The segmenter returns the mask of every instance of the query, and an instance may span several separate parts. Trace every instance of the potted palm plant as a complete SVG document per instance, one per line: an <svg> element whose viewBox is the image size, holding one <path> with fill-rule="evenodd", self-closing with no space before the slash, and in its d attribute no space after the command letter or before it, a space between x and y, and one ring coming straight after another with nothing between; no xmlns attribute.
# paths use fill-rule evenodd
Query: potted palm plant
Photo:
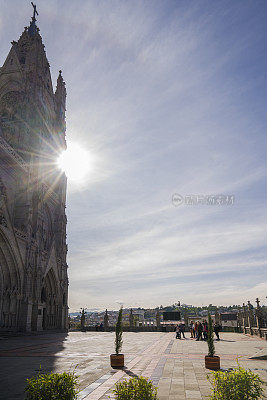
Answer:
<svg viewBox="0 0 267 400"><path fill-rule="evenodd" d="M219 370L220 368L220 357L215 355L214 336L212 319L210 313L208 315L208 336L207 340L208 346L208 354L205 358L205 367L208 369L215 370Z"/></svg>
<svg viewBox="0 0 267 400"><path fill-rule="evenodd" d="M122 306L119 311L118 317L115 330L115 354L111 354L110 357L111 367L117 369L123 368L124 366L124 354L120 354L120 353L122 346L122 309L123 311Z"/></svg>

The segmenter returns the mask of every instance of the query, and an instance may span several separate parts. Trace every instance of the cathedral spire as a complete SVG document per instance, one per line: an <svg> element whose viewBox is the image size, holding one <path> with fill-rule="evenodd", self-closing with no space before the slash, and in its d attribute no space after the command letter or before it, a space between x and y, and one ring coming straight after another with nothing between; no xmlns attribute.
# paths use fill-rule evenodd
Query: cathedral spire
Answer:
<svg viewBox="0 0 267 400"><path fill-rule="evenodd" d="M57 81L57 85L55 93L56 107L56 112L58 120L58 127L60 131L65 132L65 121L66 101L66 90L65 83L62 76L62 72L60 69Z"/></svg>
<svg viewBox="0 0 267 400"><path fill-rule="evenodd" d="M65 110L66 100L66 90L65 83L62 76L62 72L60 69L59 74L57 80L57 85L55 93L56 101L57 101L59 105L61 105L64 110Z"/></svg>

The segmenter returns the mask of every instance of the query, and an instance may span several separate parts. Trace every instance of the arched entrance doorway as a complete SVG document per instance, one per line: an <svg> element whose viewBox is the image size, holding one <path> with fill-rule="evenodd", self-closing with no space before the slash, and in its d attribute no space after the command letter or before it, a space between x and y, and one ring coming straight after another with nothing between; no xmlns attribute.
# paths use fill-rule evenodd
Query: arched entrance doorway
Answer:
<svg viewBox="0 0 267 400"><path fill-rule="evenodd" d="M19 297L21 281L13 253L5 236L0 229L0 330L15 330L17 326L18 322L19 307L20 295Z"/></svg>
<svg viewBox="0 0 267 400"><path fill-rule="evenodd" d="M43 312L42 327L45 330L57 329L61 329L61 320L60 316L62 307L59 294L59 290L56 277L52 269L45 275L44 281L41 293L41 300L43 308Z"/></svg>

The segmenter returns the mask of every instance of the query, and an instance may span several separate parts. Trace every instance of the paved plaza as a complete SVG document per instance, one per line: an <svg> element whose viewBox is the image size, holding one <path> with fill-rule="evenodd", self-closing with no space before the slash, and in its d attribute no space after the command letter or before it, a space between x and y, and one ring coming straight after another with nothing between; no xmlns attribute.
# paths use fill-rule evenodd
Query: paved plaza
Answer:
<svg viewBox="0 0 267 400"><path fill-rule="evenodd" d="M190 399L203 399L209 394L210 390L206 377L208 371L204 367L204 356L207 352L207 343L190 339L188 332L186 340L175 340L175 333L137 333L129 332L123 334L123 350L126 360L126 367L123 371L110 369L109 356L114 350L114 333L98 332L71 332L67 334L54 333L32 336L18 336L9 338L1 337L0 342L0 400L7 400L23 399L26 378L36 374L40 368L44 372L54 371L58 372L75 370L79 376L80 390L79 399L92 400L112 398L112 391L114 384L125 377L139 375L149 377L158 387L159 400ZM267 361L248 358L260 351L267 353L267 346L266 341L241 334L223 333L221 342L216 342L216 352L221 358L221 368L225 370L232 367L236 367L237 356L241 365L258 373L267 382Z"/></svg>

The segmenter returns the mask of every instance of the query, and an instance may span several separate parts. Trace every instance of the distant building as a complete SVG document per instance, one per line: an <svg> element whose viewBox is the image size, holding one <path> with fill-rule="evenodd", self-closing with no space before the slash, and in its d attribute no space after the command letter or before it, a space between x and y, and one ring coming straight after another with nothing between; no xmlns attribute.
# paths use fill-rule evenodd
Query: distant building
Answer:
<svg viewBox="0 0 267 400"><path fill-rule="evenodd" d="M236 328L238 325L238 318L237 313L221 313L220 316L220 320L222 327L229 327Z"/></svg>

